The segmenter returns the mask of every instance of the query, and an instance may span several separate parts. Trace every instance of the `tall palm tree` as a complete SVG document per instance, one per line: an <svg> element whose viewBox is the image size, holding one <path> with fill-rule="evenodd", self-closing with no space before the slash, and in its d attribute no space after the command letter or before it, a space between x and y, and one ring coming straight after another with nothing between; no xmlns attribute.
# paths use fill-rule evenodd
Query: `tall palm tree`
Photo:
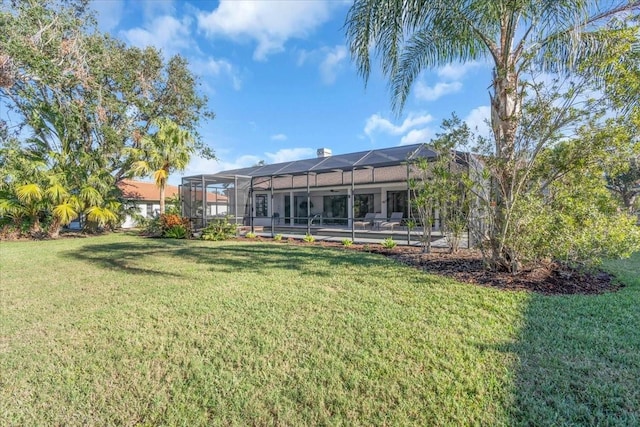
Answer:
<svg viewBox="0 0 640 427"><path fill-rule="evenodd" d="M143 176L151 174L160 191L160 214L165 213L165 189L170 173L177 171L183 171L187 166L195 149L195 141L192 135L170 119L158 119L154 123L158 130L155 134L142 138L138 152L140 159L134 163L132 170L135 174Z"/></svg>
<svg viewBox="0 0 640 427"><path fill-rule="evenodd" d="M639 13L640 0L613 0L609 1L587 0L355 0L347 15L346 31L351 54L361 75L367 80L371 72L371 57L380 58L382 71L388 79L392 95L392 104L396 113L402 110L414 82L423 70L456 62L487 60L493 65L493 78L490 96L491 110L491 123L495 141L494 152L498 162L493 174L496 182L496 219L491 238L494 265L507 266L509 255L500 236L504 234L509 226L508 212L516 201L518 184L514 166L519 161L516 143L517 133L520 123L525 84L522 75L533 70L558 73L572 73L585 59L604 55L619 41L614 37L603 37L603 26L613 17Z"/></svg>

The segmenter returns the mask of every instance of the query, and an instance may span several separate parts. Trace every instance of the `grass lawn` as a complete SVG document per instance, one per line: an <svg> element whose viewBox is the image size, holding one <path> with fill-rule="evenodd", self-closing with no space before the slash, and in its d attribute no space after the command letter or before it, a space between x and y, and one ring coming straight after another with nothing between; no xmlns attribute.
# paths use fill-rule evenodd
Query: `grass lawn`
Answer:
<svg viewBox="0 0 640 427"><path fill-rule="evenodd" d="M640 256L606 265L628 285L617 293L594 296L547 296L491 290L425 274L377 255L345 250L266 243L178 241L144 239L120 233L96 238L0 243L0 425L373 425L640 425Z"/></svg>

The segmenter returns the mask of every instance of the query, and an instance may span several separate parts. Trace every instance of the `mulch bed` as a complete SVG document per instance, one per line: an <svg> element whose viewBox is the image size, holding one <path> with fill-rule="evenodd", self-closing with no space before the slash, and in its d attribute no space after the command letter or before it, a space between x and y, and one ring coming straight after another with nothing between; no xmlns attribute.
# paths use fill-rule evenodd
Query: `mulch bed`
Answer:
<svg viewBox="0 0 640 427"><path fill-rule="evenodd" d="M598 294L619 290L621 285L615 282L613 276L605 272L599 271L580 271L558 263L553 262L530 269L526 269L516 274L505 272L488 271L484 266L481 255L477 251L462 250L455 254L450 254L444 251L438 251L427 254L423 253L417 248L403 248L399 249L376 251L400 262L428 272L454 278L463 282L506 290L524 290L549 295L582 294Z"/></svg>
<svg viewBox="0 0 640 427"><path fill-rule="evenodd" d="M462 282L505 290L514 291L528 291L548 295L589 294L598 294L620 290L623 285L615 281L615 277L603 271L580 271L560 263L550 263L538 266L532 269L526 269L517 274L489 271L485 268L479 251L467 250L461 250L454 255L443 249L432 249L432 253L423 253L421 248L415 247L398 246L392 249L386 249L379 245L364 245L354 244L347 248L340 243L328 242L321 242L313 244L330 247L339 247L349 250L366 251L386 256L406 265L411 266L430 273L450 277ZM287 243L292 244L309 245L309 243L291 239Z"/></svg>

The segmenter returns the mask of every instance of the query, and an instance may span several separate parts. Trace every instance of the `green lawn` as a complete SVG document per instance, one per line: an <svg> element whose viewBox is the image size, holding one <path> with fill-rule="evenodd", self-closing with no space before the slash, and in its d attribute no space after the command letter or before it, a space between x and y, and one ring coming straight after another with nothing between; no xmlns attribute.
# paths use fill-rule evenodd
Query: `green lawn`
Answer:
<svg viewBox="0 0 640 427"><path fill-rule="evenodd" d="M346 250L252 242L211 242L154 240L119 234L94 238L0 244L0 425L373 425L640 425L640 256L607 265L628 285L620 292L597 296L544 296L487 289L428 275L376 255Z"/></svg>

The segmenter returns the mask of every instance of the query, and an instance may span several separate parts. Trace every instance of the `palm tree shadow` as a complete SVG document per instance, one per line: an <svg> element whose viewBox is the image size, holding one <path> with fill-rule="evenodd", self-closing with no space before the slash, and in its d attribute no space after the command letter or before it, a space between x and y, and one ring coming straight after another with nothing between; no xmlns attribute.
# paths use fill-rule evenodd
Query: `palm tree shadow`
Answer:
<svg viewBox="0 0 640 427"><path fill-rule="evenodd" d="M130 242L86 245L80 250L68 251L67 255L79 260L89 263L106 270L116 270L135 275L145 275L179 277L183 277L182 275L166 270L158 270L150 268L146 268L138 266L146 258L169 254L175 251L175 246L181 246L179 241L172 241L168 240L161 243L152 239L145 239L145 243L138 243Z"/></svg>
<svg viewBox="0 0 640 427"><path fill-rule="evenodd" d="M145 239L140 242L112 243L87 245L81 250L68 251L67 255L107 270L118 270L129 274L184 278L185 276L174 271L170 267L160 268L143 267L145 260L160 256L177 259L183 262L187 260L197 264L205 264L211 272L232 273L248 269L257 269L265 273L282 269L319 277L331 277L335 268L350 265L355 265L366 268L380 265L383 260L382 256L372 255L367 256L356 252L317 247L307 249L273 244L220 244L214 245L170 239Z"/></svg>
<svg viewBox="0 0 640 427"><path fill-rule="evenodd" d="M231 273L248 269L261 271L267 273L272 270L276 271L283 270L294 271L300 274L321 277L329 277L333 275L336 268L351 265L357 265L365 267L380 266L381 257L371 256L367 257L350 252L318 247L306 248L266 243L262 244L241 245L233 244L216 246L215 248L196 246L182 248L176 251L176 255L193 260L194 262L206 264L212 272Z"/></svg>

